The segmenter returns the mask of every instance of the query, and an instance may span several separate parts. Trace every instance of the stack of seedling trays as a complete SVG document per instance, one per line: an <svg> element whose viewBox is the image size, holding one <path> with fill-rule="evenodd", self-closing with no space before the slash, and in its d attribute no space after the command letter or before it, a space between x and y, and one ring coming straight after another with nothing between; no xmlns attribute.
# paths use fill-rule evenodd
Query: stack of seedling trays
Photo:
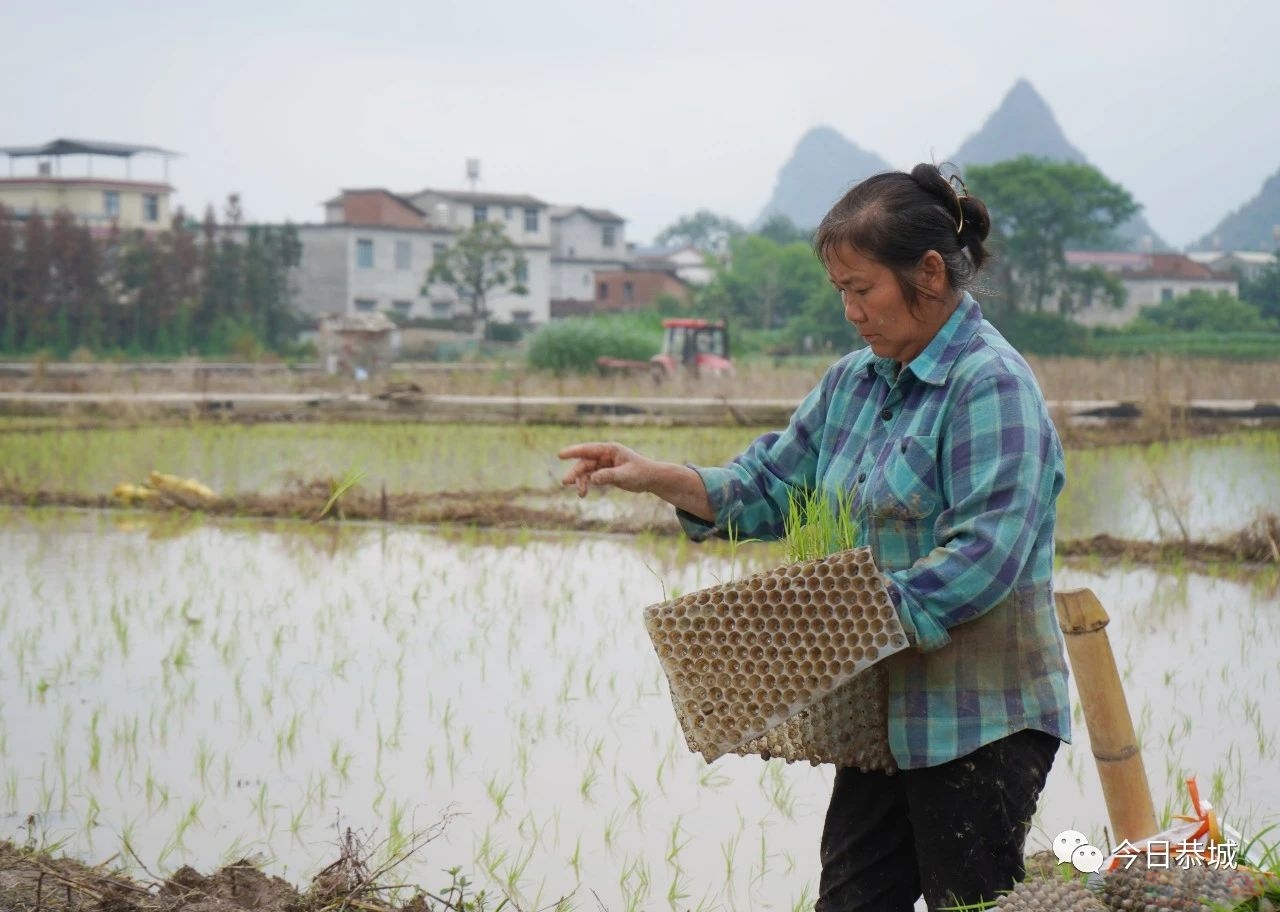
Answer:
<svg viewBox="0 0 1280 912"><path fill-rule="evenodd" d="M888 772L897 770L887 743L887 694L885 672L877 663L908 646L907 638L868 548L856 548L758 573L741 580L697 591L645 609L645 622L668 680L675 711L689 748L710 762L725 754L754 755Z"/></svg>

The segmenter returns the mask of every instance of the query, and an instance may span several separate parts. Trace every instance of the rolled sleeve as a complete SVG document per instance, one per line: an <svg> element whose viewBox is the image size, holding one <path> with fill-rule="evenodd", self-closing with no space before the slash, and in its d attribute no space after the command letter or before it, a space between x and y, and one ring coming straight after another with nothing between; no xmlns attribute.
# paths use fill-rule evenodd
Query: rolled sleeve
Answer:
<svg viewBox="0 0 1280 912"><path fill-rule="evenodd" d="M713 467L701 467L685 464L700 476L706 490L715 518L713 523L680 509L676 509L676 515L685 534L694 541L700 542L717 535L727 536L729 533L726 507L730 502L733 492L733 475L728 469Z"/></svg>

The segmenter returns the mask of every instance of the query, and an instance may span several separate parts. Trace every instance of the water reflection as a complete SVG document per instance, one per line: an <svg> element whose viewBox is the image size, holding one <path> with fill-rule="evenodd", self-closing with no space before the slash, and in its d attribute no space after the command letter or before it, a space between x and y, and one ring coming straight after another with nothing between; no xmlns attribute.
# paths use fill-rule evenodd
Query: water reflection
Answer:
<svg viewBox="0 0 1280 912"><path fill-rule="evenodd" d="M256 848L275 871L299 880L333 857L336 821L387 837L430 824L449 807L459 815L406 876L435 881L441 868L457 864L541 907L570 890L589 906L594 889L609 908L794 906L816 882L818 838L831 771L729 756L708 767L682 744L659 667L637 613L646 604L778 561L775 549L702 549L676 539L468 533L447 536L415 529L200 523L175 536L97 515L15 511L0 520L0 627L5 633L0 672L0 834L16 835L31 812L51 839L70 838L67 849L95 861L116 852L125 837L148 865L168 869L187 861L203 868ZM1059 584L1091 586L1112 613L1111 637L1142 735L1157 808L1182 811L1182 778L1193 772L1231 823L1257 831L1280 809L1277 759L1274 645L1280 632L1276 593L1265 585L1143 569L1117 571L1067 567ZM1106 818L1082 722L1074 744L1058 756L1034 837L1045 841L1067 825L1099 838Z"/></svg>

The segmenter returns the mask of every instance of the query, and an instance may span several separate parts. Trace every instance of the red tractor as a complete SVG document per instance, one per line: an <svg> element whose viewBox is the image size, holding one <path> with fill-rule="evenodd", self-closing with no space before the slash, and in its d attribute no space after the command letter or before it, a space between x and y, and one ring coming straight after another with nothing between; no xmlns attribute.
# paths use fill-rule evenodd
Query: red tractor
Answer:
<svg viewBox="0 0 1280 912"><path fill-rule="evenodd" d="M733 376L734 370L729 354L728 332L725 322L690 318L663 319L664 338L661 352L646 362L604 357L597 359L597 366L601 373L636 373L647 369L656 383L674 378L683 369L695 378Z"/></svg>

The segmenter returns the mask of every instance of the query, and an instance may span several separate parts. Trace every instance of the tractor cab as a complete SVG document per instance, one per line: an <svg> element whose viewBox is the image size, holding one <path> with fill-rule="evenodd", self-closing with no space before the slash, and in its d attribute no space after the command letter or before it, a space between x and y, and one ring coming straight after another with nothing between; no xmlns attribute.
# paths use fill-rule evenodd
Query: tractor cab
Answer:
<svg viewBox="0 0 1280 912"><path fill-rule="evenodd" d="M696 377L731 376L734 368L730 360L728 332L724 321L710 321L702 319L683 318L663 320L664 335L662 351L652 359L656 379L671 378L683 367Z"/></svg>

